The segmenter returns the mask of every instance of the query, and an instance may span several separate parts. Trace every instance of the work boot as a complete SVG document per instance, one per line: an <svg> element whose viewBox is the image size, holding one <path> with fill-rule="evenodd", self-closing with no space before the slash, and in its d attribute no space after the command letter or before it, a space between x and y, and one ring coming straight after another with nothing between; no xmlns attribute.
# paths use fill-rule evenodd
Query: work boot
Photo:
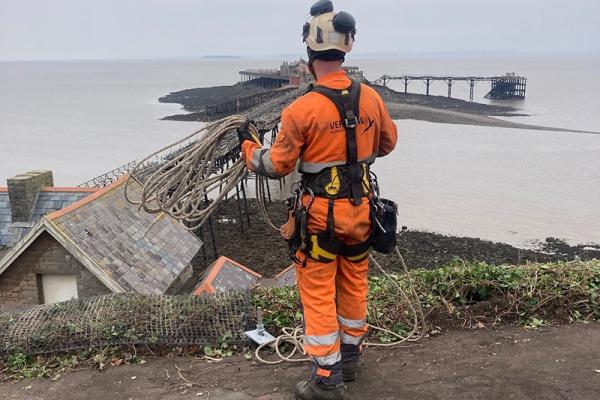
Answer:
<svg viewBox="0 0 600 400"><path fill-rule="evenodd" d="M295 390L295 400L344 400L345 388L342 380L341 361L332 366L319 366L315 363L313 363L311 380L302 381L297 384Z"/></svg>
<svg viewBox="0 0 600 400"><path fill-rule="evenodd" d="M360 346L356 345L346 344L341 344L342 370L342 377L344 382L351 382L357 379L359 356L360 358Z"/></svg>

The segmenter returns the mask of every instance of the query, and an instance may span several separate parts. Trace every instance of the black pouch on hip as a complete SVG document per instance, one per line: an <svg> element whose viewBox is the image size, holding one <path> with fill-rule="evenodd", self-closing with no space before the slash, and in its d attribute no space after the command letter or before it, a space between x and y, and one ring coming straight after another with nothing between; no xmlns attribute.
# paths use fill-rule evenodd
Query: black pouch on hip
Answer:
<svg viewBox="0 0 600 400"><path fill-rule="evenodd" d="M378 198L373 205L373 228L372 247L375 251L386 254L391 253L397 247L397 238L396 234L397 228L397 223L398 205L394 202L388 199Z"/></svg>

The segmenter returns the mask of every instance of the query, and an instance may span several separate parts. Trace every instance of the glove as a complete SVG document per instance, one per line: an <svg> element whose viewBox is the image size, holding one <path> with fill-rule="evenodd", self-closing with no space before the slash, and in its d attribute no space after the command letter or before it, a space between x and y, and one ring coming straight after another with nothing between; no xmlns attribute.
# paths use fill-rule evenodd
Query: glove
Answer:
<svg viewBox="0 0 600 400"><path fill-rule="evenodd" d="M251 140L249 141L255 142L254 136L252 134L249 127L250 127L251 121L247 121L241 125L237 130L237 132L239 140L240 145L242 145L244 141Z"/></svg>

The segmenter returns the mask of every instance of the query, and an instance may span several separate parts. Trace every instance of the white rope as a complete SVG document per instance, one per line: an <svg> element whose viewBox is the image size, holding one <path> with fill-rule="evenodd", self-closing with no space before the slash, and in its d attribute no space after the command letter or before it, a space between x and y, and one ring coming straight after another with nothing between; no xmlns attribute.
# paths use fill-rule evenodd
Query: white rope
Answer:
<svg viewBox="0 0 600 400"><path fill-rule="evenodd" d="M425 334L424 316L421 304L415 289L406 264L397 246L395 251L399 258L403 270L407 277L412 299L409 296L402 288L374 258L370 255L370 260L397 289L400 294L408 303L413 316L413 325L411 330L408 334L404 336L388 329L369 324L369 328L383 332L396 338L396 341L388 343L367 342L363 342L363 347L394 347L406 342L414 342L420 340ZM286 327L282 329L283 333L277 337L275 342L267 343L259 346L255 351L255 358L260 362L265 364L274 365L286 362L305 362L310 360L303 346L303 330L301 326L294 328ZM267 348L273 349L278 358L274 360L267 360L260 355ZM286 344L291 345L293 349L287 354L283 354L281 347ZM299 354L306 357L298 358Z"/></svg>
<svg viewBox="0 0 600 400"><path fill-rule="evenodd" d="M164 213L184 223L185 228L192 231L202 226L218 208L225 197L243 180L247 173L245 163L241 157L228 168L221 170L217 164L218 153L223 147L225 137L248 120L244 116L234 115L207 125L189 136L150 155L138 163L129 176L125 188L125 194L128 201L139 206L148 213ZM171 159L159 165L157 170L144 180L141 200L132 199L129 193L129 184L131 179L138 179L144 172L157 165L156 157L168 150L194 139L198 139L179 152ZM270 221L266 212L264 188L264 177L257 175L257 199L261 215L273 229L279 230ZM257 139L259 134L256 127L250 123L249 130ZM214 192L214 198L209 199Z"/></svg>

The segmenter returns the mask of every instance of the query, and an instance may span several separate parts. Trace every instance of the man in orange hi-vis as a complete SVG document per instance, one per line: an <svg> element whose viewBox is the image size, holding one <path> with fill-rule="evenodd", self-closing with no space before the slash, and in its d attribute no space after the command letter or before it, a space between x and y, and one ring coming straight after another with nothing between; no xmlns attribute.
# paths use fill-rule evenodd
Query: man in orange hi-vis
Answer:
<svg viewBox="0 0 600 400"><path fill-rule="evenodd" d="M263 149L253 138L247 124L238 129L244 158L249 169L272 178L285 176L294 170L299 159L299 171L302 175L302 196L300 202L306 218L296 218L296 237L305 236L300 242L295 256L298 286L303 307L304 323L304 347L313 360L312 378L297 384L295 391L296 398L302 400L343 399L345 390L344 382L356 379L360 346L366 332L368 254L372 229L371 217L369 167L377 158L388 154L396 147L397 129L380 97L372 88L348 78L341 66L347 54L352 48L356 31L354 18L346 12L334 13L332 1L320 1L312 7L310 20L304 27L304 40L307 44L310 70L316 79L315 87L283 111L280 131L270 149Z"/></svg>

